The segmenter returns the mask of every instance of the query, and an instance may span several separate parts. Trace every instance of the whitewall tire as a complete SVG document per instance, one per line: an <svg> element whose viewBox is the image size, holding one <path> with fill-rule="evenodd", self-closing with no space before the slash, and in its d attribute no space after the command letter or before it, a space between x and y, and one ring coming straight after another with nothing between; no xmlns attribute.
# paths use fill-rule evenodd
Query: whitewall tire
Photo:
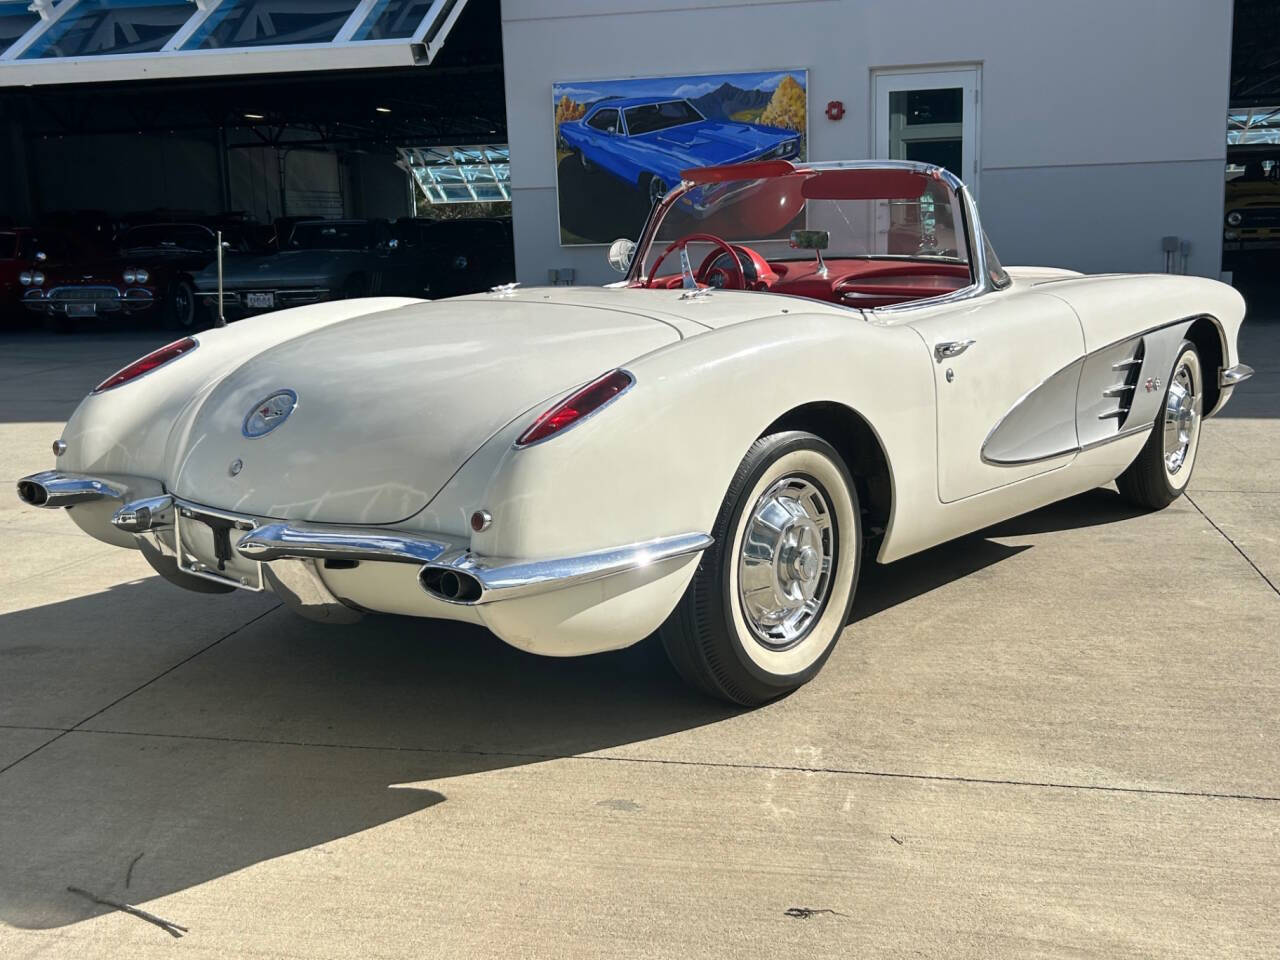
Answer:
<svg viewBox="0 0 1280 960"><path fill-rule="evenodd" d="M711 533L715 542L703 555L691 585L659 634L674 666L686 681L712 695L741 705L757 705L788 693L811 679L824 665L848 619L858 575L862 547L858 501L853 482L840 455L816 435L795 431L766 436L753 444L732 480Z"/></svg>
<svg viewBox="0 0 1280 960"><path fill-rule="evenodd" d="M1183 340L1169 376L1165 396L1151 434L1137 458L1116 481L1120 493L1137 505L1152 509L1162 509L1182 494L1190 480L1194 468L1203 414L1204 383L1202 368L1195 345Z"/></svg>

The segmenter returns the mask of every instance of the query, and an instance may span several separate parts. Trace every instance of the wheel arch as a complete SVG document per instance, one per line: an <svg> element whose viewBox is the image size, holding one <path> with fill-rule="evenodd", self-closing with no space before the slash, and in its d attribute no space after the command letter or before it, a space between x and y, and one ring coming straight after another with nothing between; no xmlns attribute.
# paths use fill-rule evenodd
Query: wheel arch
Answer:
<svg viewBox="0 0 1280 960"><path fill-rule="evenodd" d="M861 414L845 404L833 401L814 401L792 408L774 420L762 431L761 436L787 430L800 430L812 433L828 442L837 450L854 480L855 486L864 515L864 537L868 543L879 543L888 528L894 503L894 487L891 466L883 443L871 423Z"/></svg>
<svg viewBox="0 0 1280 960"><path fill-rule="evenodd" d="M1184 336L1195 345L1201 360L1203 382L1203 407L1207 416L1215 412L1221 399L1221 388L1219 382L1220 371L1225 364L1226 348L1225 338L1220 322L1215 318L1206 314L1194 320Z"/></svg>

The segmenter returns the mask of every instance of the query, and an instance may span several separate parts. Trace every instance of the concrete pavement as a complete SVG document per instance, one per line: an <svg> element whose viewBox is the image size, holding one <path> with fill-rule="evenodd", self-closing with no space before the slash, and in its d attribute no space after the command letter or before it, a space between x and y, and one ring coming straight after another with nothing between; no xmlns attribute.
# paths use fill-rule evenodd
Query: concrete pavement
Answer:
<svg viewBox="0 0 1280 960"><path fill-rule="evenodd" d="M1140 515L1105 488L864 575L853 622L820 678L793 697L753 712L734 711L686 692L651 646L569 662L518 654L478 629L385 617L330 629L300 622L268 596L185 594L157 579L139 556L95 544L58 513L21 508L7 483L49 464L48 446L81 393L164 336L3 337L0 347L0 809L0 957L147 957L178 948L193 956L331 957L1273 956L1280 925L1280 489L1280 322L1255 307L1241 350L1260 373L1205 430L1191 494L1160 514ZM67 890L71 885L188 927L183 938Z"/></svg>

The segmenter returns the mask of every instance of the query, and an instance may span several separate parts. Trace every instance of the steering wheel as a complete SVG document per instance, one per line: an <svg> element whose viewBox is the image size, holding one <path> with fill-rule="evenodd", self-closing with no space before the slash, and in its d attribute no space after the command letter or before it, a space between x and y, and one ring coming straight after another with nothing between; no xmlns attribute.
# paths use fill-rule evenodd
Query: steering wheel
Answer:
<svg viewBox="0 0 1280 960"><path fill-rule="evenodd" d="M723 289L746 289L743 272L735 251L726 241L715 235L696 233L684 236L672 242L659 256L653 266L646 284L650 288L654 287L659 268L667 256L678 249L683 251L690 242L704 242L714 244L728 255L729 261L732 265L732 271L723 267L716 267L725 274L725 284ZM705 259L695 276L695 281L704 286L707 282L709 261Z"/></svg>

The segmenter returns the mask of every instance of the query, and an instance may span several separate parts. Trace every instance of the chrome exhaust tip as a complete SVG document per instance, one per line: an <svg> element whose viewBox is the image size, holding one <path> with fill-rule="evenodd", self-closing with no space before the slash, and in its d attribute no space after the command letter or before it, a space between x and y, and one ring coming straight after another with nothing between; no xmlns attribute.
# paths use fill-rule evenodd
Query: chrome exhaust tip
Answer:
<svg viewBox="0 0 1280 960"><path fill-rule="evenodd" d="M24 479L17 482L17 490L19 499L31 506L42 507L48 504L49 495L46 487L41 483L32 479Z"/></svg>
<svg viewBox="0 0 1280 960"><path fill-rule="evenodd" d="M425 566L418 576L424 590L430 595L449 603L472 604L480 600L483 593L483 586L477 578L466 572L450 568Z"/></svg>
<svg viewBox="0 0 1280 960"><path fill-rule="evenodd" d="M45 508L67 507L80 503L106 499L123 500L126 490L110 481L88 476L62 473L57 471L46 471L20 479L17 484L17 492L20 499L30 505Z"/></svg>

